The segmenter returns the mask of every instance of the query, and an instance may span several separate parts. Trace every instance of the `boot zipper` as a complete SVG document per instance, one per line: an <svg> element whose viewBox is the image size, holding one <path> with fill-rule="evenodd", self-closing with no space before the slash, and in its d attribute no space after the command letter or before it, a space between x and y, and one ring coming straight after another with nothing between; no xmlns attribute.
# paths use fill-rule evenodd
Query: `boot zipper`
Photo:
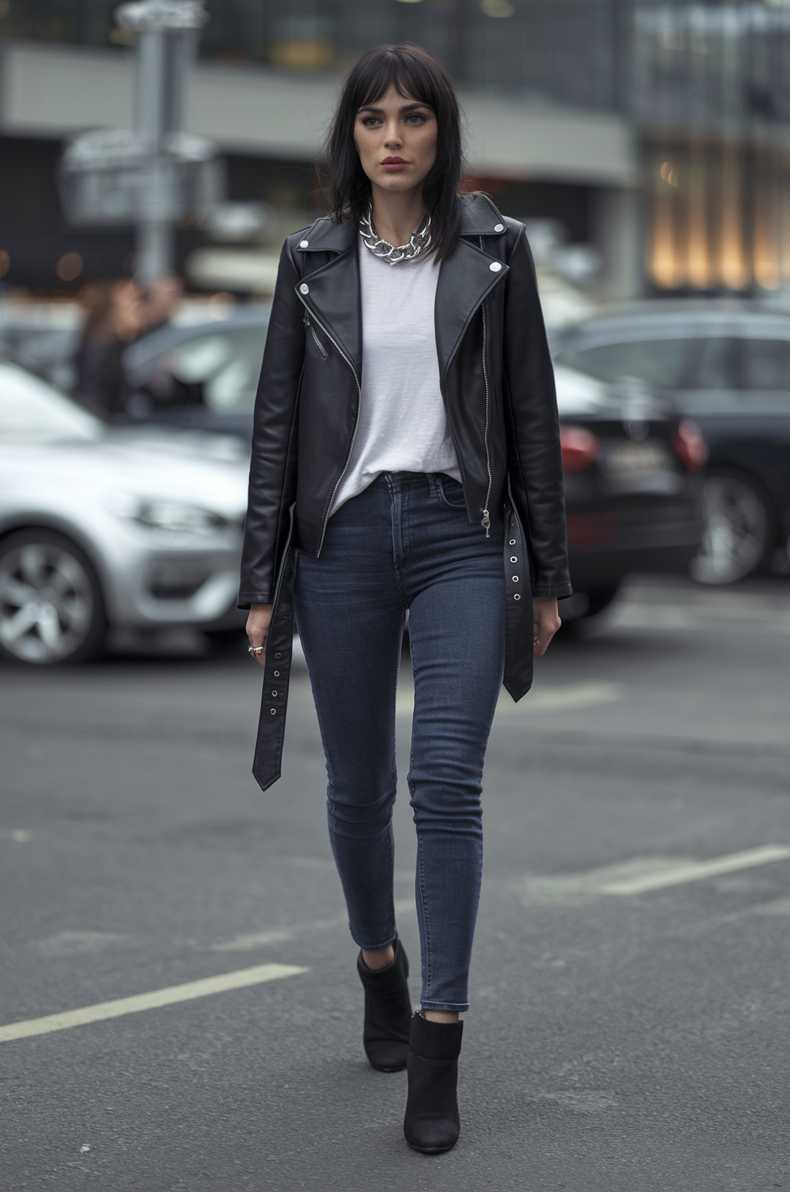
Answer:
<svg viewBox="0 0 790 1192"><path fill-rule="evenodd" d="M320 321L313 315L316 323L351 369L356 384L358 397L353 435L349 449L343 468L338 477L331 494L323 519L321 536L316 557L320 556L326 532L330 511L339 487L345 475L349 465L358 431L361 399L361 383L353 362L337 341ZM305 317L308 325L310 325L310 311L300 294L299 296L305 309Z"/></svg>

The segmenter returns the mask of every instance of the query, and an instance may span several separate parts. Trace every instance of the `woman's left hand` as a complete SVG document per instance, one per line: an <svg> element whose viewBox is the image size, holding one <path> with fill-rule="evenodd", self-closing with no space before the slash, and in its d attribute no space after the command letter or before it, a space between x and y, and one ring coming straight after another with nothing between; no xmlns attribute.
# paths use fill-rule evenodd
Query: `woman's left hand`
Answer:
<svg viewBox="0 0 790 1192"><path fill-rule="evenodd" d="M556 597L533 597L533 651L535 655L543 655L546 651L552 638L561 626Z"/></svg>

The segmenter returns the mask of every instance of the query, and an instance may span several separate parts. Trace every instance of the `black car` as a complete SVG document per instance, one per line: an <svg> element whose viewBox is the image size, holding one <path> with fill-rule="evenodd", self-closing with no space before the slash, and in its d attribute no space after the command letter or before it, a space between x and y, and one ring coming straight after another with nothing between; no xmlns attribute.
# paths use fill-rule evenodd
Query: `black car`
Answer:
<svg viewBox="0 0 790 1192"><path fill-rule="evenodd" d="M701 531L698 476L705 449L696 426L680 419L638 382L613 387L566 368L556 370L567 498L571 575L577 594L564 604L565 619L594 615L612 600L626 574L633 571L683 572L700 547ZM132 396L131 409L138 419L237 433L250 441L254 399L267 325L267 311L253 309L239 312L223 322L162 330L134 344L125 355Z"/></svg>
<svg viewBox="0 0 790 1192"><path fill-rule="evenodd" d="M683 573L698 551L703 528L700 507L700 472L708 450L696 422L680 418L638 381L610 387L559 365L556 370L567 517L570 568L575 594L561 610L564 620L596 615L611 602L629 572Z"/></svg>
<svg viewBox="0 0 790 1192"><path fill-rule="evenodd" d="M612 385L632 377L670 394L680 413L698 423L709 446L704 488L705 531L702 548L692 565L692 574L703 583L727 583L764 571L787 572L790 529L790 314L763 304L740 302L655 301L642 303L591 318L554 336L555 360Z"/></svg>

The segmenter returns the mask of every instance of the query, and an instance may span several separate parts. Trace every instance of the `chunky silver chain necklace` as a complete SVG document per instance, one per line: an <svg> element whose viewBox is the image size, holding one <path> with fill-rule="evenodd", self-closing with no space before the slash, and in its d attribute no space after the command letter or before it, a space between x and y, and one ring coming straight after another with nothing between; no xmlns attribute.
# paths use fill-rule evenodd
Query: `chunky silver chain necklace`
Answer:
<svg viewBox="0 0 790 1192"><path fill-rule="evenodd" d="M391 265L414 259L427 252L431 244L431 216L427 214L418 229L413 233L406 244L395 246L378 237L372 224L372 209L359 220L360 234L366 246L375 256Z"/></svg>

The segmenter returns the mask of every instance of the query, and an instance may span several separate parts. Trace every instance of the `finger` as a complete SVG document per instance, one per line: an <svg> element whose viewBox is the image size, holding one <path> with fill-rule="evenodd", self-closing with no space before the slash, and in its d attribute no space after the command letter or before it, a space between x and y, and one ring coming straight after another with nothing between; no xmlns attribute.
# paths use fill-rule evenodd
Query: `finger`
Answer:
<svg viewBox="0 0 790 1192"><path fill-rule="evenodd" d="M533 653L539 656L544 655L559 625L555 627L547 624L539 623L534 623L533 628Z"/></svg>

